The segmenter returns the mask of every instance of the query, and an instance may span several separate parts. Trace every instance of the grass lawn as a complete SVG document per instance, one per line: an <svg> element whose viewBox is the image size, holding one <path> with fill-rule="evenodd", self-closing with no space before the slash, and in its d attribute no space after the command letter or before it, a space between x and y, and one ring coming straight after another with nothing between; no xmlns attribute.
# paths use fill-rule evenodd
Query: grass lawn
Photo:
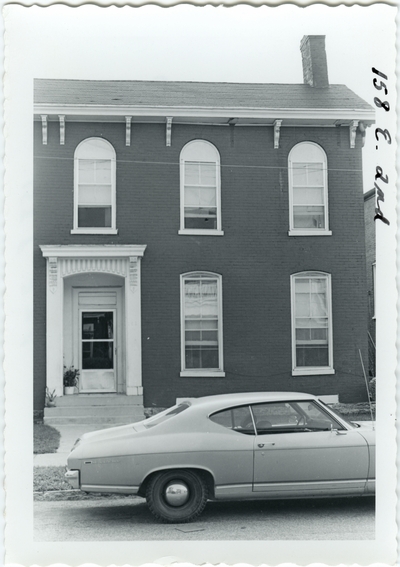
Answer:
<svg viewBox="0 0 400 567"><path fill-rule="evenodd" d="M370 404L367 402L361 402L363 403L349 404L342 404L340 403L332 405L332 409L344 418L349 421L371 421L371 417ZM377 419L376 418L376 406L375 401L371 403L372 408L372 412L373 420Z"/></svg>
<svg viewBox="0 0 400 567"><path fill-rule="evenodd" d="M34 454L55 453L59 447L60 439L60 433L54 428L48 425L43 424L39 423L34 423Z"/></svg>
<svg viewBox="0 0 400 567"><path fill-rule="evenodd" d="M104 494L98 493L86 494L78 490L74 490L64 478L65 471L65 467L61 466L35 466L33 479L34 501L77 500L115 499L127 497L123 495Z"/></svg>

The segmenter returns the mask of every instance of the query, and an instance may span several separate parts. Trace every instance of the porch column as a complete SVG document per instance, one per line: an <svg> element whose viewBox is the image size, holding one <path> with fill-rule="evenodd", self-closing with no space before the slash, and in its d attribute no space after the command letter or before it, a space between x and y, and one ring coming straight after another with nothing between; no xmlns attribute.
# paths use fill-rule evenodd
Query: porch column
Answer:
<svg viewBox="0 0 400 567"><path fill-rule="evenodd" d="M125 288L125 317L126 325L125 329L126 337L126 395L143 395L142 376L142 356L141 333L141 276L140 272L141 264L141 257L137 256L131 256L128 261L129 265Z"/></svg>
<svg viewBox="0 0 400 567"><path fill-rule="evenodd" d="M57 257L47 257L46 308L46 347L47 351L46 362L46 384L49 390L54 391L59 396L63 396L63 279L60 273L59 261Z"/></svg>

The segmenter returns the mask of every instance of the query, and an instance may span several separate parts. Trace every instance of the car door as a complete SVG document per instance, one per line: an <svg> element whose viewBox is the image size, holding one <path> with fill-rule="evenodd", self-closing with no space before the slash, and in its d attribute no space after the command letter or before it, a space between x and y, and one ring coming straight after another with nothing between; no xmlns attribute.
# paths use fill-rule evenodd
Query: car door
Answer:
<svg viewBox="0 0 400 567"><path fill-rule="evenodd" d="M257 405L252 407L256 428L256 436L254 440L254 469L253 492L266 492L269 496L282 496L286 495L301 496L335 494L360 494L365 490L369 461L369 454L367 442L355 429L346 429L314 401L301 402L283 402Z"/></svg>

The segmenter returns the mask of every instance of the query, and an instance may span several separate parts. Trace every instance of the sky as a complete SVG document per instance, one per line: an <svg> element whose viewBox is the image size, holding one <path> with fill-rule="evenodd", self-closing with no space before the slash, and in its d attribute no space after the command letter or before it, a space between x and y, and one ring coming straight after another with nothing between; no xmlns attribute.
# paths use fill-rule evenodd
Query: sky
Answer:
<svg viewBox="0 0 400 567"><path fill-rule="evenodd" d="M372 105L377 92L372 85L371 67L378 68L391 79L394 94L395 8L383 5L340 7L317 5L301 8L291 5L255 8L245 5L230 7L196 7L185 4L167 9L152 5L139 8L113 6L106 8L89 5L73 8L61 4L43 8L14 6L5 9L6 41L6 70L17 71L18 80L6 81L6 95L9 87L12 102L29 111L31 85L33 77L118 80L156 80L288 83L303 83L300 44L303 34L325 34L329 79L331 83L345 84ZM376 151L373 129L369 127L365 153L364 190L371 189Z"/></svg>

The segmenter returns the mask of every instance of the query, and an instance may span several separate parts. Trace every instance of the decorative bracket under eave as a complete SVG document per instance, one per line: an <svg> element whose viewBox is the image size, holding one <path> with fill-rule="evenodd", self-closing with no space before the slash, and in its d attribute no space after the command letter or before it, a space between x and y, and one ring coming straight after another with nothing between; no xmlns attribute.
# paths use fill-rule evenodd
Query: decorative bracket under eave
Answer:
<svg viewBox="0 0 400 567"><path fill-rule="evenodd" d="M172 126L172 122L173 118L171 117L167 117L166 120L166 146L171 146L171 140Z"/></svg>
<svg viewBox="0 0 400 567"><path fill-rule="evenodd" d="M47 115L41 115L42 125L42 143L43 145L47 145Z"/></svg>
<svg viewBox="0 0 400 567"><path fill-rule="evenodd" d="M51 292L53 293L56 291L58 279L58 266L57 257L49 257L48 262L48 284Z"/></svg>
<svg viewBox="0 0 400 567"><path fill-rule="evenodd" d="M274 121L274 149L279 149L280 134L280 130L283 120L281 119Z"/></svg>
<svg viewBox="0 0 400 567"><path fill-rule="evenodd" d="M137 287L138 283L138 258L136 257L129 257L129 283L131 291L135 291Z"/></svg>
<svg viewBox="0 0 400 567"><path fill-rule="evenodd" d="M60 145L64 145L65 143L65 115L59 115L60 131Z"/></svg>
<svg viewBox="0 0 400 567"><path fill-rule="evenodd" d="M131 144L131 126L132 116L125 116L126 124L126 143L125 141L126 146L130 146Z"/></svg>
<svg viewBox="0 0 400 567"><path fill-rule="evenodd" d="M359 122L358 120L353 120L350 124L349 129L350 127L350 148L355 148L356 135L357 129Z"/></svg>

